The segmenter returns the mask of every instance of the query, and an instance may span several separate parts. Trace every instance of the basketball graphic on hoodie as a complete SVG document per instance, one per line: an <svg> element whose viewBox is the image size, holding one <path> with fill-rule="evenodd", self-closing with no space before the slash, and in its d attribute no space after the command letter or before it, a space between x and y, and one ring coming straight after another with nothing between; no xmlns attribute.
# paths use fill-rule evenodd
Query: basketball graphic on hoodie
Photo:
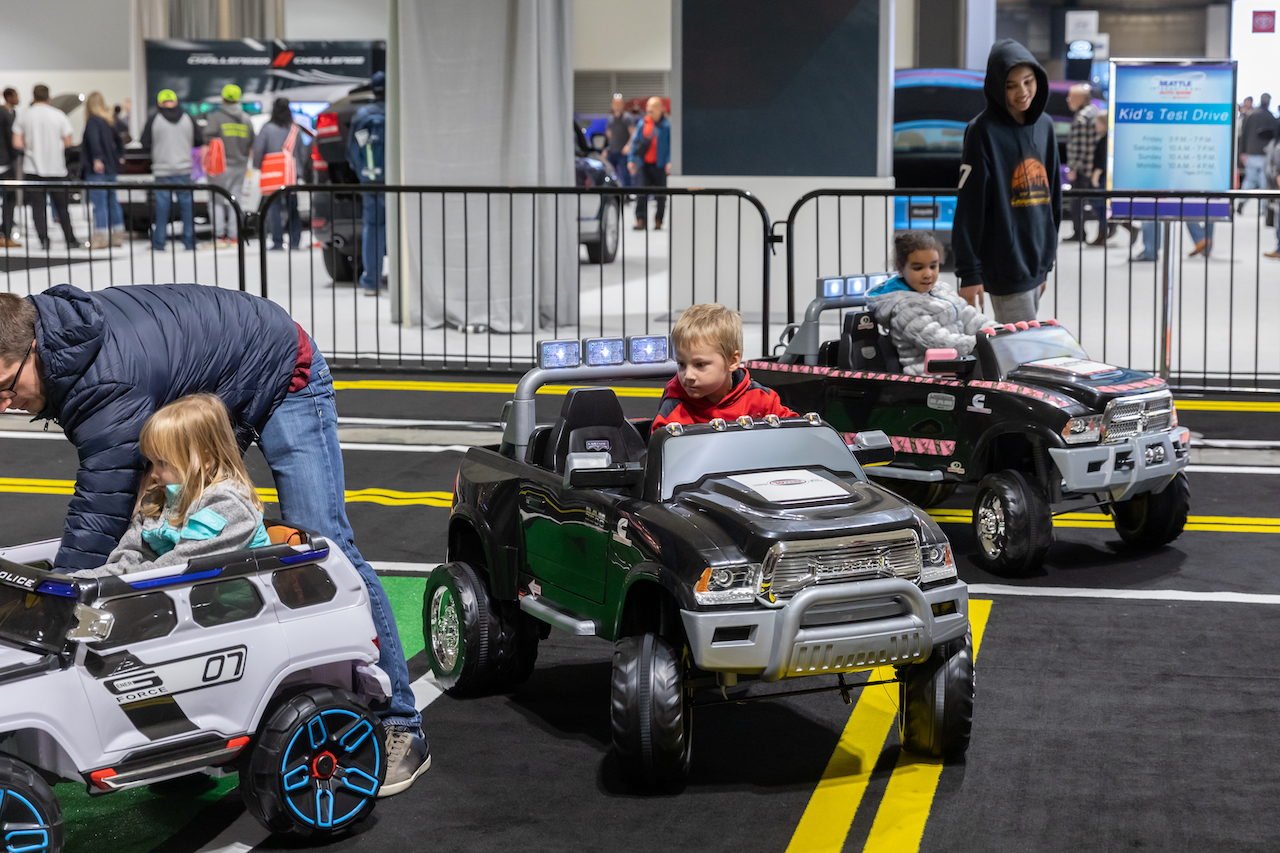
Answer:
<svg viewBox="0 0 1280 853"><path fill-rule="evenodd" d="M1046 204L1050 203L1050 186L1044 165L1039 159L1030 157L1023 160L1014 170L1011 181L1011 204L1015 207L1021 207Z"/></svg>

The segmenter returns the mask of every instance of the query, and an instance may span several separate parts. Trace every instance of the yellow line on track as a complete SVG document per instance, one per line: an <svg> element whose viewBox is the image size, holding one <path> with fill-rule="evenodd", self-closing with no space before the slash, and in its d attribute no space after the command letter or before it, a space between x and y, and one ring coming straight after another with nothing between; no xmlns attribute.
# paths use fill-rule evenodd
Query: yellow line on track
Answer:
<svg viewBox="0 0 1280 853"><path fill-rule="evenodd" d="M389 506L406 506L421 505L437 507L450 507L453 493L446 491L409 492L375 488L357 490L346 490L345 495L347 503L373 503ZM70 495L74 494L75 481L19 478L0 478L0 492L30 494ZM260 499L267 503L279 503L276 489L257 489Z"/></svg>
<svg viewBox="0 0 1280 853"><path fill-rule="evenodd" d="M1224 400L1220 401L1206 400L1175 400L1176 408L1183 411L1211 411L1234 412L1280 412L1280 402L1248 401Z"/></svg>
<svg viewBox="0 0 1280 853"><path fill-rule="evenodd" d="M1189 531L1211 532L1280 533L1280 518L1213 516L1193 516L1188 516L1188 521L1185 529ZM1066 513L1053 517L1055 527L1114 529L1114 523L1110 518L1099 513ZM927 512L940 523L967 524L972 521L972 511L964 509L934 509Z"/></svg>
<svg viewBox="0 0 1280 853"><path fill-rule="evenodd" d="M337 390L435 391L433 392L512 394L516 388L516 383L488 382L385 380L335 380L333 386ZM1280 412L1280 402L1229 400L1175 400L1177 408L1188 411L1263 412ZM613 387L614 392L621 397L660 398L664 389L660 387ZM537 393L549 395L563 395L576 385L549 385L539 389Z"/></svg>
<svg viewBox="0 0 1280 853"><path fill-rule="evenodd" d="M863 688L835 750L809 802L787 849L787 853L840 853L867 788L870 777L897 717L896 691L890 686ZM897 852L917 849L942 766L940 762L918 762L913 759L900 759L879 808L870 840L883 839L877 849ZM991 608L990 600L970 600L970 616L976 656ZM870 681L894 677L893 667L880 667L870 673ZM905 844L913 833L915 842ZM936 770L919 769L936 766ZM903 770L904 765L914 769Z"/></svg>
<svg viewBox="0 0 1280 853"><path fill-rule="evenodd" d="M943 768L943 761L939 759L923 759L901 752L883 795L863 853L902 853L906 851L918 851ZM970 604L970 622L973 635L975 662L981 644L991 607L989 600L972 600Z"/></svg>
<svg viewBox="0 0 1280 853"><path fill-rule="evenodd" d="M372 390L448 392L453 393L484 393L512 395L518 386L514 383L478 382L369 380L342 380L333 382L335 390ZM618 397L661 398L663 391L662 387L612 387ZM563 396L574 387L589 387L584 385L546 385L537 390L538 394Z"/></svg>

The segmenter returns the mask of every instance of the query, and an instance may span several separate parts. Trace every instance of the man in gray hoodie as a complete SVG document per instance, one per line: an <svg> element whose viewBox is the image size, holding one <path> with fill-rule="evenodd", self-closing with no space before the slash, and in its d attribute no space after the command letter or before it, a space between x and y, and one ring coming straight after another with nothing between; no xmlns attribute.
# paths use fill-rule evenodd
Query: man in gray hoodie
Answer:
<svg viewBox="0 0 1280 853"><path fill-rule="evenodd" d="M254 129L239 105L241 90L239 86L228 84L222 88L222 103L219 108L208 115L205 131L206 140L210 143L216 138L221 139L225 154L225 169L221 174L210 176L210 182L222 188L238 201L241 197L248 164L254 141ZM235 240L238 236L238 225L232 213L231 206L222 196L214 195L215 238Z"/></svg>
<svg viewBox="0 0 1280 853"><path fill-rule="evenodd" d="M203 135L198 125L178 105L176 93L169 88L160 92L157 98L159 110L150 117L142 133L141 146L151 153L152 169L156 186L192 184L192 148L204 146ZM155 197L155 215L153 223L152 244L155 250L164 251L173 193L157 191ZM182 238L185 248L193 251L195 244L192 197L190 192L178 192L177 197L183 227Z"/></svg>

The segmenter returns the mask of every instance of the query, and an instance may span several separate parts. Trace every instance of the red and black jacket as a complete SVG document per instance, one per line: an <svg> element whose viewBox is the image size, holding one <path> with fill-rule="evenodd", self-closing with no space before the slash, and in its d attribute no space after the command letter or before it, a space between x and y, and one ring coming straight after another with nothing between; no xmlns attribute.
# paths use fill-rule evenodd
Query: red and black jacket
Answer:
<svg viewBox="0 0 1280 853"><path fill-rule="evenodd" d="M750 379L749 372L743 367L733 373L733 389L717 403L711 404L688 398L678 377L673 377L667 384L658 414L653 423L653 432L671 423L691 424L708 422L718 417L730 422L744 415L759 419L771 413L785 418L797 414L784 406L776 392Z"/></svg>

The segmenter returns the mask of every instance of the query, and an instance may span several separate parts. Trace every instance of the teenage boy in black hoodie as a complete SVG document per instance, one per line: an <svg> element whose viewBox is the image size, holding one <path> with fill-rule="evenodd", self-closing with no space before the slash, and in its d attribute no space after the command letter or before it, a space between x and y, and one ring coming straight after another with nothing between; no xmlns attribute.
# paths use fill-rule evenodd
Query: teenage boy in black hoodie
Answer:
<svg viewBox="0 0 1280 853"><path fill-rule="evenodd" d="M1061 215L1061 185L1057 144L1052 122L1043 112L1049 95L1047 74L1025 47L1011 39L998 40L991 49L984 86L987 108L969 123L966 133L952 243L961 295L972 304L981 306L983 293L991 297L991 312L999 323L1035 320L1040 297L1055 261Z"/></svg>

